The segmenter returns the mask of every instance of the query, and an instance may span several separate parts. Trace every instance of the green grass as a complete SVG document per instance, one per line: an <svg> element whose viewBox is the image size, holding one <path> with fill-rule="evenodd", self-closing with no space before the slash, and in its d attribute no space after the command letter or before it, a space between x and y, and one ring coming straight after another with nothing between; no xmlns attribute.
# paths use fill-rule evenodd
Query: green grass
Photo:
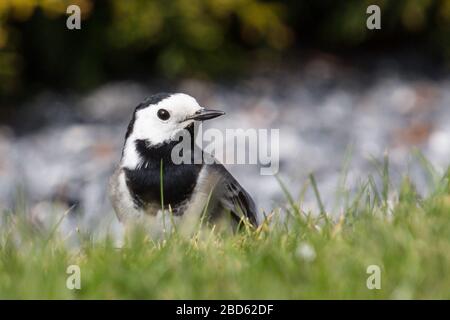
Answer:
<svg viewBox="0 0 450 320"><path fill-rule="evenodd" d="M425 199L418 196L412 183L406 177L396 193L388 179L387 161L379 165L382 189L378 190L373 177L369 177L354 197L346 196L346 205L339 218L332 220L326 214L312 215L301 210L301 202L287 193L288 205L284 210L288 212L288 221L281 221L277 210L269 216L263 225L256 230L246 229L235 235L203 227L192 237L185 237L175 233L169 234L164 241L153 242L139 229L127 235L123 248L115 248L111 239L93 241L81 234L81 247L67 248L56 232L44 234L35 230L18 215L5 214L0 236L0 298L123 299L214 299L218 298L231 299L330 299L397 299L450 299L450 173L430 180L433 189ZM81 270L81 290L66 289L67 267L73 264L79 265ZM366 272L368 265L378 265L381 269L381 289L369 290L365 283L369 276ZM319 195L315 180L311 177L313 191Z"/></svg>

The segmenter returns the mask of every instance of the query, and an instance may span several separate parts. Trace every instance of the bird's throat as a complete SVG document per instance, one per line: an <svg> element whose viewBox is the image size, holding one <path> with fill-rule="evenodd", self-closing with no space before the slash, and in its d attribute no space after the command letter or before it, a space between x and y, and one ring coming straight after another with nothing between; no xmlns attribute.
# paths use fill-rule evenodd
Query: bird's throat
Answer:
<svg viewBox="0 0 450 320"><path fill-rule="evenodd" d="M161 202L161 183L162 181L164 204L166 207L170 204L173 209L182 203L188 200L196 184L197 178L202 166L201 164L175 164L172 160L172 149L180 142L176 141L169 141L156 145L152 145L146 140L136 140L134 146L139 159L138 164L133 168L124 168L127 186L134 200L137 207L143 208ZM161 169L163 174L163 180L161 181Z"/></svg>

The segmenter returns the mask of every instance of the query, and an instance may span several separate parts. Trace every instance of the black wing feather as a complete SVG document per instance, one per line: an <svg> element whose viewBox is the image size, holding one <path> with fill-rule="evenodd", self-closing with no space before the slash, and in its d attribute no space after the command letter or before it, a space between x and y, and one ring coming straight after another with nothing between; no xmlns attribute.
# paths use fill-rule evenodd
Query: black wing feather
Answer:
<svg viewBox="0 0 450 320"><path fill-rule="evenodd" d="M222 164L215 164L210 167L220 175L223 192L220 200L221 204L225 209L229 210L233 217L239 223L243 216L247 218L253 226L257 226L257 213L255 204L252 198L248 193L226 169Z"/></svg>

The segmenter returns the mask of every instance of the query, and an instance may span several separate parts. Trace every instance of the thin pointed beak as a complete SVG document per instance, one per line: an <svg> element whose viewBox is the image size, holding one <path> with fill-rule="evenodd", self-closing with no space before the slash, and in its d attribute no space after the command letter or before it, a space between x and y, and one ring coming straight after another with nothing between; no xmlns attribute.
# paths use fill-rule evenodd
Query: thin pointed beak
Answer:
<svg viewBox="0 0 450 320"><path fill-rule="evenodd" d="M225 114L225 112L218 110L206 109L202 109L198 111L193 115L185 119L188 120L195 120L202 121L212 119L220 116Z"/></svg>

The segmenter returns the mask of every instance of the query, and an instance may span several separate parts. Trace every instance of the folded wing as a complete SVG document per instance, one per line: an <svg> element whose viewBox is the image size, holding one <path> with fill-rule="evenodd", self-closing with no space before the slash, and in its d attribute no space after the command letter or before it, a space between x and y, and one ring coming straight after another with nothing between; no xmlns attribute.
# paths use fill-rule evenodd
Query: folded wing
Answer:
<svg viewBox="0 0 450 320"><path fill-rule="evenodd" d="M248 193L226 169L222 164L213 164L208 166L208 170L213 174L219 177L217 186L219 194L219 200L220 204L224 209L229 211L238 224L243 218L247 218L250 223L254 226L258 226L257 219L257 213L255 203Z"/></svg>

